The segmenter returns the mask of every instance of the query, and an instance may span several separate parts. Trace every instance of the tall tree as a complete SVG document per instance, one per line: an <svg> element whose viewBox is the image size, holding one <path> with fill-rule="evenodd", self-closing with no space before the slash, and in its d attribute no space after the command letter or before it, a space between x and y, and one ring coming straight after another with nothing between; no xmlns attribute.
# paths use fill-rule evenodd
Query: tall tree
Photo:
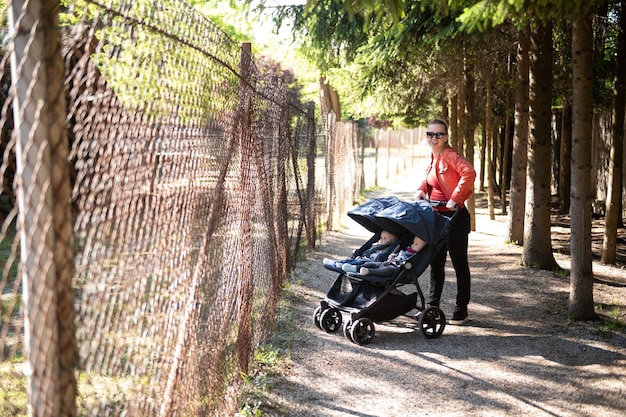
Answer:
<svg viewBox="0 0 626 417"><path fill-rule="evenodd" d="M493 110L492 105L492 86L491 74L487 74L487 89L485 111L485 119L483 124L482 139L483 146L481 148L482 159L481 172L486 170L487 174L488 206L490 220L495 220L494 197L494 187L495 183L492 150L495 146L496 141L494 135L496 129L491 126L495 124L492 115ZM482 186L482 180L485 176L481 174L481 188Z"/></svg>
<svg viewBox="0 0 626 417"><path fill-rule="evenodd" d="M562 108L556 126L559 130L555 132L558 143L558 152L554 153L558 155L557 168L559 214L568 214L570 206L571 172L570 164L571 160L572 116L571 100L572 92L571 45L571 23L566 20L562 20L555 31L555 37L554 42L556 50L555 54L554 95L556 102L560 97Z"/></svg>
<svg viewBox="0 0 626 417"><path fill-rule="evenodd" d="M528 156L526 193L526 205L524 231L524 242L522 260L525 265L541 269L552 270L559 268L552 253L551 236L551 193L550 186L551 176L550 169L545 168L551 166L551 120L553 51L552 38L553 21L543 22L536 20L531 28L530 82L529 87L530 111L530 130Z"/></svg>
<svg viewBox="0 0 626 417"><path fill-rule="evenodd" d="M571 97L564 97L563 102L560 142L559 185L558 189L559 203L559 212L562 214L568 214L570 209L571 187L571 170L572 122L572 112Z"/></svg>
<svg viewBox="0 0 626 417"><path fill-rule="evenodd" d="M468 49L464 48L464 55L466 56L464 68L464 83L463 87L464 91L465 112L464 137L464 144L462 152L467 160L474 163L475 133L480 115L479 110L476 105L475 79L474 72L474 64L468 57ZM473 192L466 202L466 206L471 216L470 226L471 230L476 230L475 213L475 195ZM464 41L464 46L468 43Z"/></svg>
<svg viewBox="0 0 626 417"><path fill-rule="evenodd" d="M595 91L587 82L594 72L586 66L592 63L591 52L593 48L590 19L592 9L607 1L529 0L458 0L418 2L397 0L393 4L404 5L404 13L399 13L401 24L389 31L385 28L389 21L380 17L368 20L369 33L356 48L344 48L357 54L361 63L352 74L370 88L369 93L379 93L378 102L389 102L394 97L402 97L402 104L393 107L408 120L431 102L438 102L443 89L459 93L459 140L470 140L460 147L473 153L473 134L476 122L468 108L484 115L477 98L485 94L474 95L483 81L479 70L464 73L465 78L462 82L454 76L455 68L469 68L476 63L467 61L467 36L460 39L451 35L473 30L481 31L498 26L509 20L523 24L532 16L529 95L529 134L523 238L518 239L510 228L510 240L523 242L523 263L547 270L559 268L553 256L550 237L551 185L551 150L553 79L553 57L552 20L570 19L576 22L577 47L572 49L578 65L573 83L572 184L571 202L572 220L572 276L570 292L570 310L575 318L592 316L590 225L590 184L592 177L590 166L590 120L593 98L588 90ZM524 136L524 102L516 103L519 119L517 135ZM523 182L515 174L523 160L514 161L511 193L520 193L515 188ZM362 8L380 11L385 8L374 7L366 0L344 2L357 9ZM519 224L518 208L510 217L510 227ZM517 140L514 154L518 157L523 143ZM519 200L511 198L511 213ZM310 0L314 3L327 3L331 0ZM340 39L347 39L343 33L336 31L331 37L339 33ZM323 29L324 36L333 33ZM569 97L565 92L558 96Z"/></svg>
<svg viewBox="0 0 626 417"><path fill-rule="evenodd" d="M592 167L591 160L591 146L593 111L593 43L591 15L588 13L573 20L572 31L572 76L574 85L572 97L572 161L571 216L571 235L570 239L571 259L569 314L573 319L586 320L595 318L593 302L593 280L591 252L591 203L592 199L591 188Z"/></svg>
<svg viewBox="0 0 626 417"><path fill-rule="evenodd" d="M619 30L617 40L616 71L613 95L612 140L610 153L609 180L607 194L605 228L602 251L602 262L608 264L615 264L616 258L617 230L620 218L620 202L622 197L621 192L622 186L621 181L622 177L624 129L626 89L626 15L626 5L622 0L619 10Z"/></svg>
<svg viewBox="0 0 626 417"><path fill-rule="evenodd" d="M513 101L514 89L507 90L505 105L504 120L502 160L501 181L501 188L500 192L501 198L501 212L503 215L507 215L507 205L508 207L507 193L509 186L511 166L511 157L513 129L513 121L512 117L514 112L514 106ZM509 73L512 79L516 76L514 74L515 68L512 63L514 57L511 54L509 65Z"/></svg>
<svg viewBox="0 0 626 417"><path fill-rule="evenodd" d="M509 211L507 225L506 240L520 245L524 244L524 227L526 180L526 174L528 158L527 147L529 128L529 70L530 60L529 56L530 44L530 27L526 25L518 32L517 61L517 74L515 98L515 121L513 145Z"/></svg>

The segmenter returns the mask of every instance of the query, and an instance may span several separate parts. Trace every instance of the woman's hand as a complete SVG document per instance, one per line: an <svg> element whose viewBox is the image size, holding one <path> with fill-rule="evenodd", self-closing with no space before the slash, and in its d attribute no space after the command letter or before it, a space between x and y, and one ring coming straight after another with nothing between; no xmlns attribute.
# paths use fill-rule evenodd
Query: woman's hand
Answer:
<svg viewBox="0 0 626 417"><path fill-rule="evenodd" d="M446 208L450 210L456 210L457 208L457 204L456 202L452 200L448 200L447 205L446 203Z"/></svg>
<svg viewBox="0 0 626 417"><path fill-rule="evenodd" d="M413 197L413 199L417 201L418 200L424 200L426 197L426 195L424 191L422 190L417 190Z"/></svg>

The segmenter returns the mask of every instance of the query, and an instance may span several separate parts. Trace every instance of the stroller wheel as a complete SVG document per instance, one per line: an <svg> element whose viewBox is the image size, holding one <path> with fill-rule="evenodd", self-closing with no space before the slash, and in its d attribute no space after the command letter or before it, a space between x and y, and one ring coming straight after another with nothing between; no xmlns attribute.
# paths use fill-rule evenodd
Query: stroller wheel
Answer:
<svg viewBox="0 0 626 417"><path fill-rule="evenodd" d="M337 331L340 327L342 323L342 318L341 311L336 308L329 308L324 310L321 314L319 322L322 329L327 332L333 332Z"/></svg>
<svg viewBox="0 0 626 417"><path fill-rule="evenodd" d="M320 318L322 310L322 308L321 306L317 306L314 311L313 314L313 319L314 323L317 328L322 329L320 322Z"/></svg>
<svg viewBox="0 0 626 417"><path fill-rule="evenodd" d="M350 330L351 340L356 343L360 345L365 345L369 343L373 340L375 332L374 324L372 320L368 318L360 318L355 321L352 325Z"/></svg>
<svg viewBox="0 0 626 417"><path fill-rule="evenodd" d="M348 321L344 322L343 327L343 333L346 338L350 341L354 343L356 343L352 338L351 334L351 330L353 322L350 318Z"/></svg>
<svg viewBox="0 0 626 417"><path fill-rule="evenodd" d="M426 338L431 339L438 338L443 333L445 326L446 320L445 315L442 310L437 307L428 307L419 317L419 326L423 334Z"/></svg>

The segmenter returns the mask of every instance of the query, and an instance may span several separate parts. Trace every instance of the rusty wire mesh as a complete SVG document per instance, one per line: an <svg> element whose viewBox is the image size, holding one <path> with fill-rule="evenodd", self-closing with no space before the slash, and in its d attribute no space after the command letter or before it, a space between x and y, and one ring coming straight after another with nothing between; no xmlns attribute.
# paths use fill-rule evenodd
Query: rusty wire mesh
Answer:
<svg viewBox="0 0 626 417"><path fill-rule="evenodd" d="M410 171L414 174L414 182L405 184L408 191L416 189L424 175L423 168L430 154L430 150L424 140L425 128L392 130L388 129L373 129L360 126L353 122L337 122L331 113L324 127L326 132L323 143L325 157L323 177L319 175L321 181L324 185L325 192L322 198L326 205L324 211L326 230L334 230L345 217L346 212L358 201L359 194L364 190L387 185L401 174Z"/></svg>
<svg viewBox="0 0 626 417"><path fill-rule="evenodd" d="M60 24L40 23L48 30L53 27L60 43L48 53L61 64L61 86L51 98L52 89L38 84L59 130L64 132L65 160L55 160L60 153L25 144L25 148L37 151L22 163L36 178L58 169L67 180L67 196L59 195L54 208L32 201L51 191L45 177L20 191L16 162L17 127L13 130L9 96L22 90L9 90L8 58L20 48L25 59L15 67L32 73L39 62L27 63L33 56L33 37L20 47L18 34L4 55L3 165L3 248L1 357L29 364L32 402L50 405L37 413L57 415L62 401L55 395L61 347L77 360L68 362L78 380L77 413L84 415L223 415L232 412L241 372L246 372L251 351L270 336L279 290L303 240L313 235L320 217L307 207L315 193L307 188L307 153L315 150L312 112L291 101L284 82L256 67L249 48L244 48L182 2L120 2L107 6L92 2L74 2L60 17ZM73 288L53 290L57 277L41 279L57 271L49 251L58 250L59 232L47 239L40 234L56 223L70 228L70 273ZM57 298L69 297L75 308L68 325L75 339L60 347L58 327L66 318L54 313ZM16 191L35 206L32 222L41 224L27 231L17 225ZM20 299L24 286L37 289L40 295L28 298L40 308L36 326L30 327ZM35 277L19 261L19 238L35 257ZM27 96L20 100L20 119L37 118L36 99ZM35 20L37 9L23 8L15 21ZM43 117L21 128L56 128ZM23 346L27 338L46 346ZM64 208L72 219L57 216ZM51 352L40 359L42 347Z"/></svg>
<svg viewBox="0 0 626 417"><path fill-rule="evenodd" d="M255 348L269 339L282 285L303 247L314 247L320 226L344 214L362 188L373 184L365 165L363 134L351 123L338 123L318 139L312 105L302 106L282 78L264 68L252 55L248 44L240 45L182 1L119 1L111 2L73 1L59 13L58 3L41 1L14 2L1 68L2 115L0 120L2 229L0 233L0 392L0 414L19 415L25 411L14 392L27 391L31 415L148 416L233 415L240 383ZM389 139L379 141L390 155Z"/></svg>

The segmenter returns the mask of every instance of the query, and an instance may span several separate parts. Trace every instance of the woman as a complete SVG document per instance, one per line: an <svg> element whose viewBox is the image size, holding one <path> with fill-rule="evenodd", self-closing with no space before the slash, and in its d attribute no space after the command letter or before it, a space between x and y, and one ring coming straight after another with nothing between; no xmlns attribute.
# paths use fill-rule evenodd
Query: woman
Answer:
<svg viewBox="0 0 626 417"><path fill-rule="evenodd" d="M470 298L470 273L467 256L468 244L468 235L470 231L470 216L465 206L465 202L471 195L476 174L472 164L466 160L448 144L448 126L446 122L440 119L435 119L428 123L427 140L432 150L430 163L426 171L426 178L420 186L414 196L414 200L428 199L448 202L445 206L435 207L438 212L447 217L451 217L456 210L460 210L453 224L449 227L446 245L437 253L431 263L431 270L429 300L428 304L432 306L439 306L445 278L444 268L448 251L455 270L457 281L457 291L456 306L449 324L462 324L468 320L468 312L467 308Z"/></svg>

